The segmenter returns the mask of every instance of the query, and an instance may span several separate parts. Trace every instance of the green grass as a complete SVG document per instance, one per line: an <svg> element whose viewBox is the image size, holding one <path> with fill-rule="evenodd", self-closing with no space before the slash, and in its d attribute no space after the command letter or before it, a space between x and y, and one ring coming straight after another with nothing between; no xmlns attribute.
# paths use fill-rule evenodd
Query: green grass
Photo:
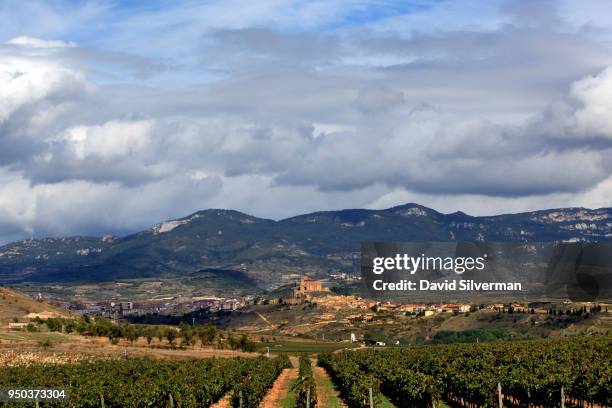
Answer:
<svg viewBox="0 0 612 408"><path fill-rule="evenodd" d="M387 397L382 394L380 394L380 404L378 408L396 408Z"/></svg>
<svg viewBox="0 0 612 408"><path fill-rule="evenodd" d="M322 389L317 389L317 396L324 395L328 396L328 407L324 408L342 408L342 404L341 400L337 396L335 387L330 378L326 376L321 379L322 380L320 384Z"/></svg>
<svg viewBox="0 0 612 408"><path fill-rule="evenodd" d="M274 342L258 343L258 347L257 351L262 352L266 352L266 347L269 347L271 353L309 353L332 352L341 349L358 347L349 343L339 343L327 342L323 343L311 342L302 342L282 341L280 342Z"/></svg>
<svg viewBox="0 0 612 408"><path fill-rule="evenodd" d="M295 408L296 404L296 395L294 391L293 390L294 383L298 380L294 380L290 385L289 391L286 396L282 403L282 408Z"/></svg>

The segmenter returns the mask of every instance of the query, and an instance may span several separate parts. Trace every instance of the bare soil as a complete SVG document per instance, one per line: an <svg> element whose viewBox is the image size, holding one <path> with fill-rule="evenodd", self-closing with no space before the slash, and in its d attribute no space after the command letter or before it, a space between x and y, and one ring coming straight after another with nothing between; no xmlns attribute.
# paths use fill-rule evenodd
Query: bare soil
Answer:
<svg viewBox="0 0 612 408"><path fill-rule="evenodd" d="M283 370L269 391L260 404L260 408L278 408L283 406L283 402L286 398L292 384L298 377L298 371L299 363L296 357L289 357L293 366L292 368L288 368Z"/></svg>
<svg viewBox="0 0 612 408"><path fill-rule="evenodd" d="M231 393L227 393L222 399L215 403L211 405L211 408L231 408Z"/></svg>
<svg viewBox="0 0 612 408"><path fill-rule="evenodd" d="M324 408L346 408L347 406L343 402L338 391L335 387L326 371L322 368L313 363L313 376L315 381L317 393L317 406Z"/></svg>

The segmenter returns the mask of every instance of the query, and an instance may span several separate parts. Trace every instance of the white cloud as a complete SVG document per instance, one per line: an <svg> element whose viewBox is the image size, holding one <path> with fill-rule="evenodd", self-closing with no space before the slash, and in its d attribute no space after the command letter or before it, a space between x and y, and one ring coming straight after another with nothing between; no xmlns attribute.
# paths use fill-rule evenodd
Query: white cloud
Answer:
<svg viewBox="0 0 612 408"><path fill-rule="evenodd" d="M37 48L57 48L72 47L76 47L76 44L73 42L66 42L59 40L42 39L33 37L25 36L18 36L7 41L6 44L23 46Z"/></svg>
<svg viewBox="0 0 612 408"><path fill-rule="evenodd" d="M57 96L61 99L65 98L65 94L75 89L81 90L89 88L82 74L74 71L59 63L14 57L15 58L0 58L0 122L5 121L17 110L50 97Z"/></svg>
<svg viewBox="0 0 612 408"><path fill-rule="evenodd" d="M61 136L53 141L65 141L75 160L83 160L98 157L105 160L134 155L143 151L152 142L151 135L153 124L150 120L143 120L130 122L113 120L100 125L88 126L78 126L67 129Z"/></svg>
<svg viewBox="0 0 612 408"><path fill-rule="evenodd" d="M476 1L455 2L428 3L397 16L377 15L375 21L359 21L373 12L373 4L333 2L191 3L182 8L152 7L111 20L106 7L93 3L62 20L56 7L27 2L34 16L47 16L39 31L32 25L21 33L6 19L6 8L0 7L0 33L11 39L0 45L0 209L1 241L27 235L117 232L135 230L206 207L234 208L274 219L319 209L389 206L411 200L446 211L460 210L485 214L578 204L609 205L612 137L612 67L609 43L548 7L540 7L521 24L528 9L514 3L504 9L491 2L483 10ZM77 42L47 39L42 31ZM85 27L100 12L106 20ZM477 22L471 17L475 8L481 11Z"/></svg>
<svg viewBox="0 0 612 408"><path fill-rule="evenodd" d="M575 124L583 134L594 136L605 136L612 139L612 67L608 67L602 72L595 76L591 76L580 80L573 84L572 89L571 96L577 100L581 105L575 113Z"/></svg>
<svg viewBox="0 0 612 408"><path fill-rule="evenodd" d="M43 236L59 234L95 234L101 231L124 233L151 226L151 217L160 220L171 218L176 210L183 215L195 211L194 202L207 203L210 198L218 193L220 186L219 178L211 177L195 180L185 177L171 177L138 187L128 187L115 183L98 183L86 181L68 181L60 183L32 185L28 179L16 173L0 171L0 224L6 229L11 225L11 230L22 236L32 234Z"/></svg>

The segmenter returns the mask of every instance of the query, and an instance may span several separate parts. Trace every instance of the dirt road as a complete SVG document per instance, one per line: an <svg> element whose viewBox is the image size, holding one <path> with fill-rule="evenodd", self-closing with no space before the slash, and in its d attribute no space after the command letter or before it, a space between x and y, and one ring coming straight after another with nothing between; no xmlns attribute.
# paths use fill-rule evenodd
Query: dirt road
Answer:
<svg viewBox="0 0 612 408"><path fill-rule="evenodd" d="M298 371L299 363L298 359L294 357L289 357L293 366L292 368L284 369L277 379L272 387L262 401L259 408L279 408L283 406L283 402L290 390L291 385L298 377Z"/></svg>
<svg viewBox="0 0 612 408"><path fill-rule="evenodd" d="M323 408L345 408L347 407L343 402L339 395L339 393L333 384L330 377L323 368L316 366L316 362L313 360L313 376L315 381L318 401L317 406Z"/></svg>

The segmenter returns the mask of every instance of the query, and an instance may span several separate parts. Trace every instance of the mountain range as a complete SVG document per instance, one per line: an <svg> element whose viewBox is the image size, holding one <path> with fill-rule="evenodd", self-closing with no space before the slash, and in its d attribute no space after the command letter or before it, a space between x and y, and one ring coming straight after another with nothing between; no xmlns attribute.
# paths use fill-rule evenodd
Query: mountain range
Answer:
<svg viewBox="0 0 612 408"><path fill-rule="evenodd" d="M146 230L122 237L108 236L95 237L77 236L22 240L0 247L0 283L101 282L123 279L193 276L216 274L220 277L239 281L262 288L273 288L279 286L283 277L289 274L323 276L336 272L357 272L358 268L360 243L366 241L408 241L527 242L582 241L612 242L612 208L593 209L575 208L556 209L504 215L475 217L461 212L444 214L423 206L411 203L381 210L353 209L310 213L278 221L259 218L236 211L214 209L197 212L186 217L157 224Z"/></svg>

